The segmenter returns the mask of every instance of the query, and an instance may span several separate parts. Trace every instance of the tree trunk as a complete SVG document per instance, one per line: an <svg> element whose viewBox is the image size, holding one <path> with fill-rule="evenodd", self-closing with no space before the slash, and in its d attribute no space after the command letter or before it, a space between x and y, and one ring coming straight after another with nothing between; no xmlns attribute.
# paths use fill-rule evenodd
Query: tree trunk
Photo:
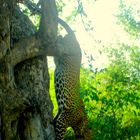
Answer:
<svg viewBox="0 0 140 140"><path fill-rule="evenodd" d="M21 116L19 126L20 132L24 133L20 134L23 140L39 140L48 139L52 140L55 138L54 135L53 121L52 110L53 108L52 103L50 99L49 92L49 78L46 58L45 56L41 56L24 62L16 66L15 72L16 78L16 83L19 87L20 88L28 90L32 96L32 103L34 106L34 108L31 108L24 111Z"/></svg>
<svg viewBox="0 0 140 140"><path fill-rule="evenodd" d="M55 42L57 34L57 23L55 17L57 16L56 8L54 0L42 0L42 10L40 26L39 33L36 33L35 29L33 25L30 21L19 9L16 5L16 0L11 1L7 0L0 0L0 140L54 140L55 136L53 124L53 117L52 113L53 107L52 103L50 99L49 90L49 78L47 61L46 56L47 50L49 50L45 48L50 47L51 42ZM47 21L51 21L47 25L47 29L45 26ZM52 8L55 13L51 11ZM54 26L52 28L52 21ZM48 5L50 10L47 9ZM46 8L48 13L45 12ZM51 18L55 19L53 21Z"/></svg>

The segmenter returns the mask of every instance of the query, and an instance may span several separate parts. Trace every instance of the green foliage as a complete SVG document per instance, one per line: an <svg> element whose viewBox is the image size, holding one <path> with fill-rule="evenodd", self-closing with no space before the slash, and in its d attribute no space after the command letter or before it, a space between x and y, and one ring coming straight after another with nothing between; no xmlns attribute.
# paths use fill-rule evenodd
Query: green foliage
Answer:
<svg viewBox="0 0 140 140"><path fill-rule="evenodd" d="M19 4L20 8L20 9L25 15L29 17L29 18L32 22L35 27L36 30L40 29L39 28L40 19L40 15L39 15L32 13L31 12L25 5L21 4Z"/></svg>
<svg viewBox="0 0 140 140"><path fill-rule="evenodd" d="M120 0L120 10L118 15L117 16L121 25L123 25L125 31L129 33L132 36L137 38L139 37L140 29L140 17L139 19L140 10L138 10L136 9L136 5L127 5L127 2L124 0Z"/></svg>
<svg viewBox="0 0 140 140"><path fill-rule="evenodd" d="M54 108L53 109L53 115L55 116L57 114L58 106L57 102L56 97L54 86L54 70L49 70L50 78L50 92L51 96L50 96L53 103Z"/></svg>
<svg viewBox="0 0 140 140"><path fill-rule="evenodd" d="M59 14L60 13L64 12L63 11L63 9L66 5L67 4L62 1L64 0L56 0L56 3Z"/></svg>
<svg viewBox="0 0 140 140"><path fill-rule="evenodd" d="M119 49L112 49L109 54L111 63L107 68L99 71L95 70L91 67L88 69L81 69L81 94L86 106L86 110L88 114L90 122L90 127L94 128L93 129L94 135L94 140L121 140L125 140L138 139L140 134L140 77L139 68L140 63L139 59L140 59L139 53L140 49L137 47L130 48L129 46L122 44L122 47Z"/></svg>

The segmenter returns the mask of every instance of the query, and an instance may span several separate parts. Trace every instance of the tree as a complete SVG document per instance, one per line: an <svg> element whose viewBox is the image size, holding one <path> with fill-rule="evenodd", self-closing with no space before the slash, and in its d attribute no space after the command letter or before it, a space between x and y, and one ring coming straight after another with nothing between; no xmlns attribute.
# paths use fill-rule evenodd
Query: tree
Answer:
<svg viewBox="0 0 140 140"><path fill-rule="evenodd" d="M122 25L124 29L130 36L132 39L132 37L136 39L139 39L140 25L140 20L139 16L140 12L139 10L138 3L137 1L133 1L129 2L132 4L128 4L128 2L124 0L120 0L119 10L119 14L117 15L118 19L120 25Z"/></svg>
<svg viewBox="0 0 140 140"><path fill-rule="evenodd" d="M53 106L49 94L49 77L47 63L46 59L46 55L53 55L60 50L56 50L57 42L57 12L56 7L55 0L39 0L38 6L29 0L0 0L0 139L7 140L47 140L51 140L55 139L54 129L52 123L53 119L52 112ZM18 5L19 1L20 2L27 6L31 10L41 15L39 29L36 31L34 26L27 16L21 11ZM41 8L37 7L41 6Z"/></svg>

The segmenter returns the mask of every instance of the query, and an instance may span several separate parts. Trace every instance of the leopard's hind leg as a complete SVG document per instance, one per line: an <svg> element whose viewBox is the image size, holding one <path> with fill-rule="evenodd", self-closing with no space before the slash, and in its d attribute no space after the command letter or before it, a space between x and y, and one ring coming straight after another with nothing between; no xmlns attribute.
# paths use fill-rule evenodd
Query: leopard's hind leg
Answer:
<svg viewBox="0 0 140 140"><path fill-rule="evenodd" d="M67 126L66 124L65 115L64 111L61 112L60 111L54 119L54 123L56 138L56 140L64 140L64 138Z"/></svg>
<svg viewBox="0 0 140 140"><path fill-rule="evenodd" d="M91 132L91 131L88 127L88 121L87 116L83 115L82 118L77 121L78 122L74 124L73 127L75 133L76 139L77 140L91 140L92 135Z"/></svg>

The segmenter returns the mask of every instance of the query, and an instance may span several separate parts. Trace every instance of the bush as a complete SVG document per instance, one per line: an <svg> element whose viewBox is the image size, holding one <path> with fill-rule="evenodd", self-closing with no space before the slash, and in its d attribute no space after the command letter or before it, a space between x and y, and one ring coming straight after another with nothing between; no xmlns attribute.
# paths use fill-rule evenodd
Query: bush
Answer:
<svg viewBox="0 0 140 140"><path fill-rule="evenodd" d="M89 119L89 126L93 131L93 140L140 140L140 79L140 57L139 55L140 49L137 47L130 48L130 47L122 45L123 49L122 47L119 51L114 49L110 51L110 63L108 67L102 70L94 69L92 65L89 65L89 68L81 68L81 82L80 95L83 100L85 104L86 111ZM56 114L57 109L57 105L55 96L54 91L53 80L52 82L53 76L51 72L51 82L52 86L51 90L52 98L55 108L54 114ZM66 136L69 139L74 139L73 133L72 129L68 129ZM127 53L127 58L126 55L126 51Z"/></svg>

